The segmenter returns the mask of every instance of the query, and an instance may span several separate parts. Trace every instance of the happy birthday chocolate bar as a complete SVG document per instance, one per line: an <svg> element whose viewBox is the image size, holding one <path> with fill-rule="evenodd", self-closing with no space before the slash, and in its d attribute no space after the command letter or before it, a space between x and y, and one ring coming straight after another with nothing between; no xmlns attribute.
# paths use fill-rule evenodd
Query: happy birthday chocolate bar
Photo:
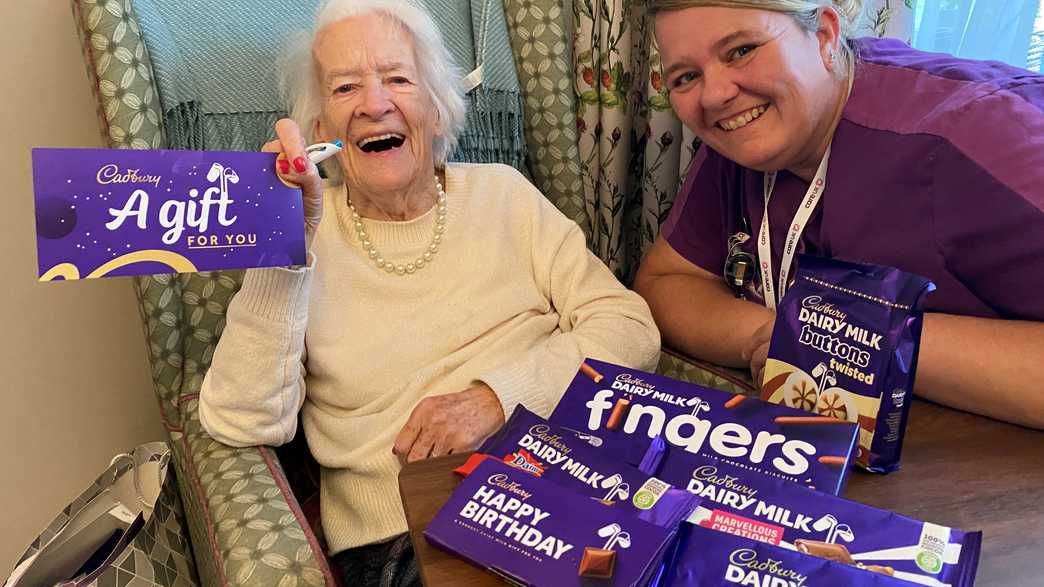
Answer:
<svg viewBox="0 0 1044 587"><path fill-rule="evenodd" d="M857 426L847 421L812 415L799 410L672 379L658 375L589 359L573 379L548 421L599 443L602 450L635 465L639 464L652 439L661 435L670 444L689 452L722 459L737 466L835 494L842 490L857 435Z"/></svg>
<svg viewBox="0 0 1044 587"><path fill-rule="evenodd" d="M571 491L554 482L539 478L494 459L485 459L464 479L424 531L425 538L431 543L517 584L531 586L577 587L595 585L616 587L645 585L657 569L664 553L676 530L655 525Z"/></svg>
<svg viewBox="0 0 1044 587"><path fill-rule="evenodd" d="M305 251L301 190L282 184L274 170L274 153L153 150L71 149L37 148L32 150L39 276L41 281L297 265L305 264Z"/></svg>

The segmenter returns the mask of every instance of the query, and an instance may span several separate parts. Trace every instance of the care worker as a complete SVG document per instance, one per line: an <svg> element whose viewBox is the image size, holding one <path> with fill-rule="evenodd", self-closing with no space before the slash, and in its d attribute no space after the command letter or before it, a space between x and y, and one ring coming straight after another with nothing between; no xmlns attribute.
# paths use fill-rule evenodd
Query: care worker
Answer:
<svg viewBox="0 0 1044 587"><path fill-rule="evenodd" d="M897 40L852 37L863 7L859 0L649 0L671 104L681 120L702 142L660 236L643 262L634 286L650 304L665 342L698 358L733 367L747 367L760 385L778 301L793 278L795 253L891 266L930 278L939 288L927 297L915 393L939 403L1022 425L1044 429L1044 392L1037 373L1044 358L1044 87L1041 75L1006 65L920 52Z"/></svg>

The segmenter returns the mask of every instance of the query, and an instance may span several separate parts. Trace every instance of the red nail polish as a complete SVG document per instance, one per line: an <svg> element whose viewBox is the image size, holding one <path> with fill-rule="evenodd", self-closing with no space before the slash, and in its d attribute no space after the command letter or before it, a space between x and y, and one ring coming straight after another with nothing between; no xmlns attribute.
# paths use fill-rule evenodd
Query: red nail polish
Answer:
<svg viewBox="0 0 1044 587"><path fill-rule="evenodd" d="M286 174L289 173L289 168L290 162L285 159L281 159L277 161L280 173Z"/></svg>
<svg viewBox="0 0 1044 587"><path fill-rule="evenodd" d="M293 160L293 165L295 169L298 173L302 173L306 171L307 167L305 158L303 156L299 156Z"/></svg>

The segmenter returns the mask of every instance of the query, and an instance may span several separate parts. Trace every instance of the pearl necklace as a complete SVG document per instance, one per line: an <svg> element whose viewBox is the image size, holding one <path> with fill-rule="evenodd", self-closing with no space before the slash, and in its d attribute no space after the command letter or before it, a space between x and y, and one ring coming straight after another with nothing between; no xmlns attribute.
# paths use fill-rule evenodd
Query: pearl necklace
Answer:
<svg viewBox="0 0 1044 587"><path fill-rule="evenodd" d="M420 257L411 262L403 264L396 264L385 259L372 242L370 236L365 230L362 220L350 198L347 200L355 230L362 247L370 259L374 261L378 269L382 269L389 273L400 275L412 274L428 265L436 254L444 234L447 211L447 198L442 185L436 175L435 186L437 191L436 216L433 236L430 244Z"/></svg>

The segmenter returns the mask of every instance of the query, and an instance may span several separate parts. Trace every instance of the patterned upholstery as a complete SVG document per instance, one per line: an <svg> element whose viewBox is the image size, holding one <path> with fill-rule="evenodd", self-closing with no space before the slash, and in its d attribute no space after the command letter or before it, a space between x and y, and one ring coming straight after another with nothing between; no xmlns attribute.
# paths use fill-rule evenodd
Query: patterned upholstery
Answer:
<svg viewBox="0 0 1044 587"><path fill-rule="evenodd" d="M197 416L198 392L224 326L225 308L242 283L241 271L138 277L133 281L147 343L154 389L173 452L177 480L198 574L203 585L337 585L317 535L310 528L304 512L315 513L305 495L317 487L308 472L291 471L292 485L273 451L266 448L230 448L211 439L202 429ZM569 216L589 231L588 207L583 199L567 26L560 6L547 11L528 0L503 0L526 107L526 135L530 153L529 166L537 185ZM150 59L130 0L71 0L89 77L98 105L97 113L102 134L112 148L162 148L165 143ZM665 353L660 364L661 373L736 392L750 391L742 376L699 366ZM300 435L296 445L279 451L306 455ZM299 457L285 461L302 469Z"/></svg>

